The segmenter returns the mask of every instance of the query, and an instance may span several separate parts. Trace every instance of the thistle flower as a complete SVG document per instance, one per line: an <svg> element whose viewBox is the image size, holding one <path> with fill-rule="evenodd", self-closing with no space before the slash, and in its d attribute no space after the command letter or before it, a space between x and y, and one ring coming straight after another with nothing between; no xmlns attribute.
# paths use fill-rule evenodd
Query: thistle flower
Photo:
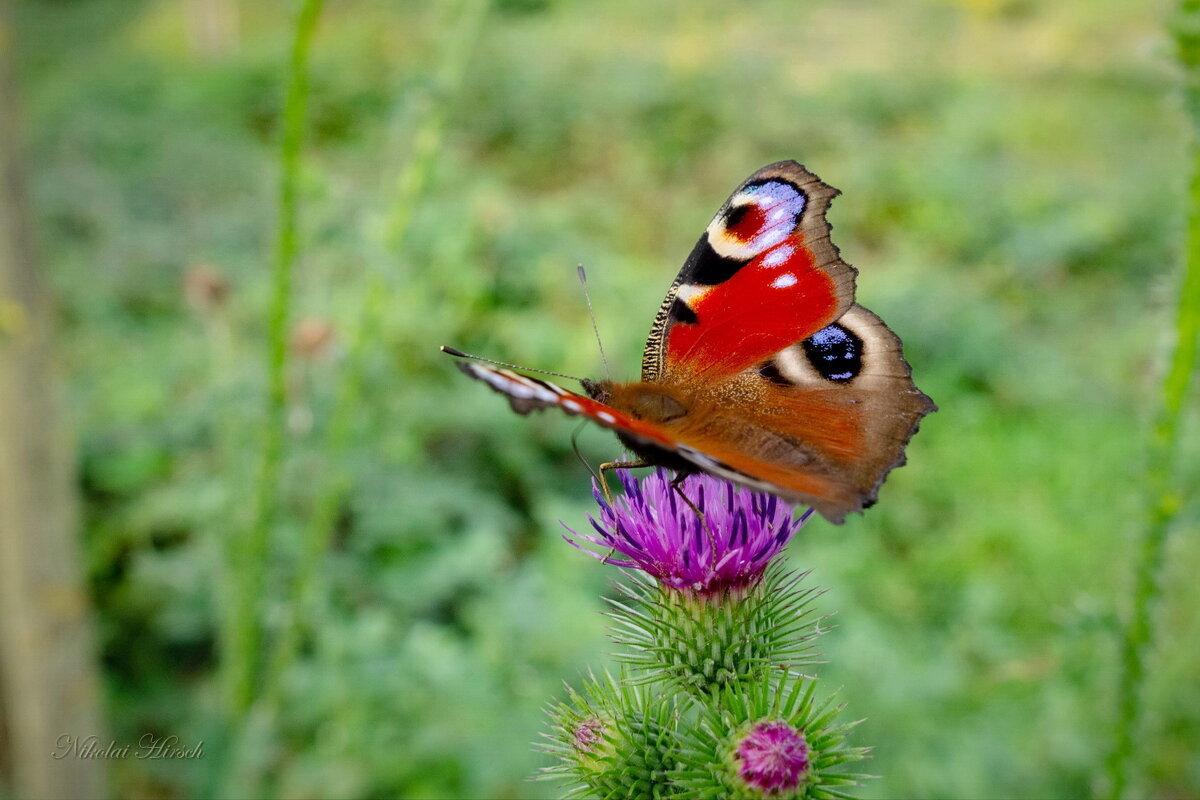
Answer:
<svg viewBox="0 0 1200 800"><path fill-rule="evenodd" d="M690 475L676 491L665 471L660 468L640 481L627 470L619 474L624 493L609 504L593 483L593 493L601 508L599 520L587 517L598 535L567 531L611 554L605 555L589 550L584 551L608 564L645 571L669 588L704 596L748 588L760 581L768 564L787 544L812 514L811 508L796 518L792 507L772 495L751 491L704 474ZM693 509L680 496L680 491L695 505ZM571 538L564 537L570 544L579 547Z"/></svg>
<svg viewBox="0 0 1200 800"><path fill-rule="evenodd" d="M606 547L619 558L585 550L598 559L627 569L630 580L617 586L625 598L608 600L615 622L613 639L627 647L617 657L636 668L634 680L645 683L666 680L694 697L710 696L731 682L759 678L773 670L790 670L812 662L811 640L821 632L809 606L817 590L797 587L805 575L796 575L771 563L812 512L795 517L793 509L773 496L745 490L706 475L690 476L680 488L695 507L682 500L664 471L659 470L639 480L628 473L620 475L625 494L608 503L595 491L601 519L589 518L598 535L571 533L599 548Z"/></svg>
<svg viewBox="0 0 1200 800"><path fill-rule="evenodd" d="M708 476L692 476L678 492L661 469L639 481L627 472L620 476L625 495L608 502L596 491L600 519L588 517L597 535L568 532L606 553L584 550L594 557L626 569L617 598L608 598L614 639L624 646L615 656L630 666L618 676L589 677L581 691L568 689L569 699L550 706L551 727L541 748L557 761L539 776L572 782L565 796L669 798L698 800L784 798L842 798L861 776L839 770L841 765L864 757L866 750L844 745L851 724L834 724L840 709L814 702L815 680L796 669L812 662L811 641L823 631L810 606L818 590L799 586L808 573L790 573L777 556L812 512L796 517L792 509L771 496L747 491Z"/></svg>

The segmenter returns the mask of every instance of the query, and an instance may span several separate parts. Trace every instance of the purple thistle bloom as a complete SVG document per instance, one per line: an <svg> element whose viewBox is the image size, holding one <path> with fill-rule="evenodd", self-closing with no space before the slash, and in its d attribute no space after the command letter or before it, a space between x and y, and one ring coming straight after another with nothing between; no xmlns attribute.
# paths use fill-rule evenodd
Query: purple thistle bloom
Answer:
<svg viewBox="0 0 1200 800"><path fill-rule="evenodd" d="M795 519L792 506L769 494L751 491L704 474L690 475L680 486L686 496L704 515L703 522L671 486L668 474L660 468L640 481L627 470L619 474L625 495L616 497L610 506L594 483L592 491L601 509L599 521L589 515L588 519L598 535L569 532L605 551L613 551L623 557L608 556L589 550L584 551L608 564L643 570L668 587L705 595L754 585L762 576L767 565L786 545L812 514L811 508ZM584 549L564 535L569 544Z"/></svg>
<svg viewBox="0 0 1200 800"><path fill-rule="evenodd" d="M739 773L742 780L767 795L794 790L810 766L809 746L802 732L782 721L758 723L738 744L736 752L740 765Z"/></svg>

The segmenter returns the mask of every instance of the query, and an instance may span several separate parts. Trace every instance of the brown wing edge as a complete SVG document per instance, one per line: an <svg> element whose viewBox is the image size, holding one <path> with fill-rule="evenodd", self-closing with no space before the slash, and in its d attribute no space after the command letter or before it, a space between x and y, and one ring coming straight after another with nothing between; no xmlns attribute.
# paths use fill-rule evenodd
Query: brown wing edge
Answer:
<svg viewBox="0 0 1200 800"><path fill-rule="evenodd" d="M820 507L814 506L825 517L836 524L841 524L849 512L861 513L877 503L879 491L891 471L907 464L907 447L920 428L920 424L924 417L939 410L932 399L916 388L914 383L913 388L914 401L918 402L921 406L914 411L915 415L907 431L902 437L897 457L880 471L876 480L857 505L842 511L836 519Z"/></svg>
<svg viewBox="0 0 1200 800"><path fill-rule="evenodd" d="M923 417L937 410L931 399L917 391L924 402L923 406L913 420L893 461L881 470L874 482L865 492L852 491L853 500L844 502L800 491L779 481L769 481L759 476L765 471L755 465L763 463L758 459L740 454L727 454L722 458L686 444L676 446L677 453L700 470L755 490L770 493L792 504L811 506L832 524L841 525L850 513L862 513L877 502L879 490L892 470L907 463L907 445L918 431Z"/></svg>
<svg viewBox="0 0 1200 800"><path fill-rule="evenodd" d="M877 315L865 308L856 304L856 313L863 313L873 319L887 336L896 344L896 361L901 367L911 389L907 392L914 406L912 412L914 416L907 432L903 435L897 458L883 469L875 483L864 499L864 508L874 504L877 499L879 489L890 472L907 463L907 446L919 430L921 421L927 416L940 410L933 399L920 390L912 380L912 369L903 352L902 343L898 335Z"/></svg>
<svg viewBox="0 0 1200 800"><path fill-rule="evenodd" d="M772 178L779 178L797 185L808 198L799 226L804 236L804 243L814 254L818 266L828 272L838 290L839 306L830 322L836 321L853 305L855 298L855 286L858 270L843 260L839 249L832 241L832 224L828 221L827 214L833 199L840 195L841 191L825 183L815 174L796 161L782 161L764 167L744 182L743 186L754 181Z"/></svg>

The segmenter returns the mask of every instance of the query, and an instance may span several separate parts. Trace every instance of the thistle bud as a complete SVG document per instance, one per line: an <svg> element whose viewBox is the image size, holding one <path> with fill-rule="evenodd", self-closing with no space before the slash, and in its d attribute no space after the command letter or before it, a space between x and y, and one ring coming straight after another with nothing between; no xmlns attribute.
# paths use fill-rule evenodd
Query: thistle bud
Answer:
<svg viewBox="0 0 1200 800"><path fill-rule="evenodd" d="M846 746L845 740L854 723L836 723L840 709L829 700L820 703L815 700L816 679L784 674L778 680L770 679L725 688L718 703L702 708L699 723L682 736L680 767L674 775L679 797L756 799L763 798L812 798L847 797L847 791L866 776L844 771L844 764L865 758L866 749Z"/></svg>
<svg viewBox="0 0 1200 800"><path fill-rule="evenodd" d="M667 796L677 761L676 754L679 708L677 703L605 673L601 680L590 675L581 693L568 687L568 700L554 705L547 710L552 724L538 748L553 757L557 763L540 771L536 778L563 781L574 785L563 796L636 797Z"/></svg>
<svg viewBox="0 0 1200 800"><path fill-rule="evenodd" d="M735 750L735 756L738 763L739 775L748 788L756 789L766 796L777 796L785 792L794 792L804 778L809 768L809 746L802 732L781 721L767 721L754 724L738 743Z"/></svg>

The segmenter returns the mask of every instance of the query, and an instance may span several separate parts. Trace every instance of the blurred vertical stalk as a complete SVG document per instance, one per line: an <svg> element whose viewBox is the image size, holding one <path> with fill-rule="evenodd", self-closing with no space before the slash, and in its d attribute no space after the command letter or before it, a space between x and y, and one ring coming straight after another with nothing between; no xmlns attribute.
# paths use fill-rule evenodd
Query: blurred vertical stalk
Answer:
<svg viewBox="0 0 1200 800"><path fill-rule="evenodd" d="M20 144L13 26L14 2L0 0L0 690L3 719L0 763L10 769L3 794L30 799L103 797L106 793L104 760L83 757L71 746L89 741L107 742L100 711L100 683L79 536L80 522L75 486L75 461L62 410L61 386L54 368L54 314L46 285L48 281L36 252L24 170L29 161Z"/></svg>
<svg viewBox="0 0 1200 800"><path fill-rule="evenodd" d="M282 123L277 231L271 282L271 299L268 315L268 395L260 467L255 486L249 530L227 541L226 555L233 582L234 597L227 626L224 659L230 713L235 721L241 718L252 704L257 690L261 656L263 596L265 592L270 533L280 505L280 480L286 436L286 398L287 336L292 297L293 271L298 252L297 201L301 147L303 139L308 88L307 75L308 54L323 0L303 0L296 19L290 55Z"/></svg>
<svg viewBox="0 0 1200 800"><path fill-rule="evenodd" d="M289 616L274 649L265 686L269 696L277 697L282 677L294 659L301 639L303 621L312 619L313 584L320 561L327 550L337 515L351 484L343 462L353 423L361 408L365 358L371 346L376 343L381 320L394 299L390 291L390 273L376 265L367 274L362 311L356 319L357 325L347 331L347 359L328 429L326 450L335 472L317 496L302 546L302 552L286 604ZM490 0L462 0L448 18L446 38L442 47L431 96L414 132L410 153L397 175L394 198L387 211L382 232L382 243L386 251L397 256L403 252L412 217L442 148L449 111L460 90L470 56L480 37Z"/></svg>
<svg viewBox="0 0 1200 800"><path fill-rule="evenodd" d="M1153 614L1161 596L1160 577L1168 533L1183 501L1176 473L1177 448L1181 420L1197 358L1197 349L1200 336L1200 0L1181 0L1174 25L1178 60L1182 70L1185 109L1193 129L1190 143L1191 181L1188 199L1186 245L1176 319L1174 351L1163 382L1162 395L1151 435L1147 480L1148 518L1142 533L1136 561L1131 609L1121 642L1117 716L1113 748L1109 760L1110 798L1125 798L1130 784L1129 765L1138 751L1137 732L1141 716L1141 696L1146 674L1146 661L1154 645Z"/></svg>

